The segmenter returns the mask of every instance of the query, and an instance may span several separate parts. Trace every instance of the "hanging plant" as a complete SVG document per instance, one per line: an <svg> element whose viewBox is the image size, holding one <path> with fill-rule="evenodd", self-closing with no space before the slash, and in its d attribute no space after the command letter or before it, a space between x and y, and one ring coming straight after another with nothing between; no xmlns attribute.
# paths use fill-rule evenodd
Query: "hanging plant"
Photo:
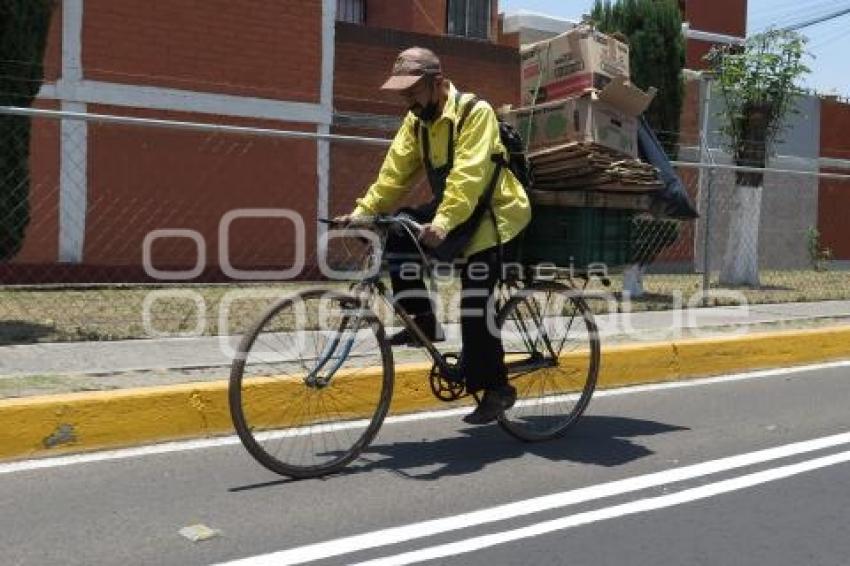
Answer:
<svg viewBox="0 0 850 566"><path fill-rule="evenodd" d="M721 130L736 165L751 169L736 172L736 185L730 199L729 230L720 273L720 283L729 286L743 285L755 287L759 286L759 229L763 186L763 171L781 135L788 126L788 116L795 113L798 99L804 92L799 82L809 70L804 63L806 38L794 31L772 29L748 38L743 46L715 47L705 56L726 106L721 114Z"/></svg>
<svg viewBox="0 0 850 566"><path fill-rule="evenodd" d="M725 102L725 108L722 114L721 130L737 164L742 166L764 168L768 157L782 133L788 126L787 116L796 112L796 101L805 91L798 83L810 70L804 63L806 38L794 31L772 29L747 39L745 45L715 47L705 56ZM761 173L740 173L739 185L761 186Z"/></svg>

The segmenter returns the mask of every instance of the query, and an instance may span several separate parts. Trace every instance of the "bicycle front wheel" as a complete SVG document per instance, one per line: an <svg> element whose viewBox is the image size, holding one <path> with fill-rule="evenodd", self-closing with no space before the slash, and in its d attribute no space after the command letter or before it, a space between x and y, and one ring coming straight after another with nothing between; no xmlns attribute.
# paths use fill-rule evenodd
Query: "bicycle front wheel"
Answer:
<svg viewBox="0 0 850 566"><path fill-rule="evenodd" d="M517 389L517 403L504 413L498 422L508 433L524 441L532 442L552 439L562 435L577 421L588 405L595 388L599 368L600 348L597 328L592 314L585 302L575 289L555 282L537 282L516 292L498 313L497 320L506 354L509 380Z"/></svg>
<svg viewBox="0 0 850 566"><path fill-rule="evenodd" d="M299 293L280 301L269 309L247 333L239 344L231 370L229 396L231 414L237 433L245 447L263 466L277 473L295 478L317 477L337 471L355 459L374 437L386 416L392 395L393 375L392 354L382 325L374 313L353 296L331 290L318 289Z"/></svg>

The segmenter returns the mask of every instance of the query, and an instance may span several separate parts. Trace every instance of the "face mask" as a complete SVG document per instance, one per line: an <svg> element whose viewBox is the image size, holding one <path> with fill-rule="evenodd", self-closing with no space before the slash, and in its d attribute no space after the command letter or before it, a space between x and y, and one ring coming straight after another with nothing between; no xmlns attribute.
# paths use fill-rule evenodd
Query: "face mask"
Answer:
<svg viewBox="0 0 850 566"><path fill-rule="evenodd" d="M438 103L433 101L423 107L417 103L411 110L417 117L426 122L431 122L437 118L438 108Z"/></svg>
<svg viewBox="0 0 850 566"><path fill-rule="evenodd" d="M439 106L437 101L430 101L424 106L418 103L416 103L408 109L417 117L426 122L431 122L437 118ZM433 97L433 83L431 83L429 87L429 92Z"/></svg>

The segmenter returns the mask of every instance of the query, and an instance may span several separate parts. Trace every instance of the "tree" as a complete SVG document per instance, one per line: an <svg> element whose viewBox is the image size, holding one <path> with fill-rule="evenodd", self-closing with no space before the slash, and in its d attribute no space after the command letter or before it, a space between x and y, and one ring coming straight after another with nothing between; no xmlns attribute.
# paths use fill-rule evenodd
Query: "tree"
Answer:
<svg viewBox="0 0 850 566"><path fill-rule="evenodd" d="M806 39L795 31L771 29L748 39L743 46L714 47L705 57L710 66L725 103L725 108L720 115L722 122L721 130L736 165L763 170L781 134L788 126L787 117L796 111L796 100L804 91L797 83L809 70L803 63ZM759 285L758 261L759 229L764 174L760 171L738 171L732 201L729 232L720 273L720 283L726 285Z"/></svg>
<svg viewBox="0 0 850 566"><path fill-rule="evenodd" d="M613 3L609 0L596 0L591 15L592 21L601 32L610 34L618 32L626 38L630 46L631 81L643 90L655 86L660 92L645 113L649 123L656 132L666 151L675 159L677 152L681 111L684 98L684 87L682 72L685 62L685 43L681 28L681 14L676 0L619 0Z"/></svg>
<svg viewBox="0 0 850 566"><path fill-rule="evenodd" d="M0 0L0 106L30 107L43 81L43 59L51 17L55 4L55 0ZM30 180L29 172L30 118L21 116L0 115L0 262L12 259L21 249L30 217L28 200Z"/></svg>
<svg viewBox="0 0 850 566"><path fill-rule="evenodd" d="M685 64L685 43L681 28L681 15L677 0L619 0L613 3L609 0L596 0L591 15L592 23L603 33L623 35L630 47L631 82L644 90L654 86L660 91L645 113L646 118L670 158L675 160L677 156L681 113L684 99L684 86L682 71ZM652 219L635 221L632 245L634 249L634 264L625 271L624 290L634 298L643 295L642 277L646 266L663 249L678 239L678 223Z"/></svg>

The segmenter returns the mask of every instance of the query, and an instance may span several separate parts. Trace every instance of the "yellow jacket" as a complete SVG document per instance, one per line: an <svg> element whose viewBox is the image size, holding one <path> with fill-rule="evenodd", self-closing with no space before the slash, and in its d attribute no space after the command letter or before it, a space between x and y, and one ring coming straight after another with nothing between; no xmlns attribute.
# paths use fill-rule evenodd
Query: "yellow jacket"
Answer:
<svg viewBox="0 0 850 566"><path fill-rule="evenodd" d="M455 155L454 166L447 180L443 199L432 223L449 232L469 218L492 178L496 165L490 156L500 153L507 158L507 153L500 139L497 118L491 106L484 101L479 101L471 111L459 136L455 136ZM396 203L407 191L415 175L423 168L421 143L415 132L416 116L408 112L389 149L376 181L357 202L354 215L386 214L393 212ZM501 242L506 243L522 231L531 219L531 207L525 191L519 182L507 168L503 168L491 202L496 219ZM457 89L450 84L450 92L442 114L429 127L431 161L436 168L448 163L448 128L456 128L463 109L473 95L467 94L462 97L460 108L455 102ZM468 256L498 244L489 213L484 218L464 251L464 255Z"/></svg>

